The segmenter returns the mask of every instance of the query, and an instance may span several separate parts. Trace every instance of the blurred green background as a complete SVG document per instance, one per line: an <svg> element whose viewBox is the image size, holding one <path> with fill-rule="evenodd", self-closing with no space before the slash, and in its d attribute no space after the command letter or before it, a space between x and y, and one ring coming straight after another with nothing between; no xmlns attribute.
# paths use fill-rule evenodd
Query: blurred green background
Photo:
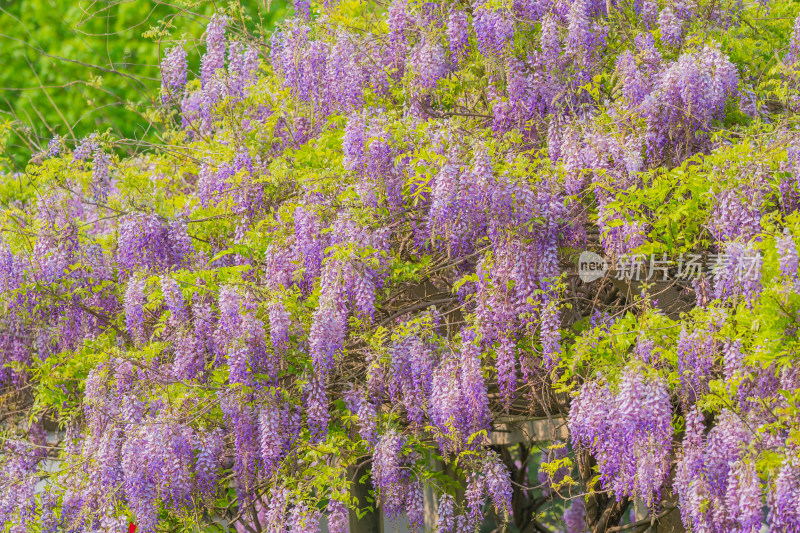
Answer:
<svg viewBox="0 0 800 533"><path fill-rule="evenodd" d="M40 151L55 133L72 142L94 131L111 131L116 137L149 141L158 138L157 128L146 117L159 100L159 63L164 51L178 41L185 40L190 62L190 79L197 70L204 47L202 37L208 18L218 9L234 10L238 22L256 34L268 34L287 9L287 0L244 0L233 2L199 0L0 0L0 145L2 165L13 171L22 171L30 156Z"/></svg>

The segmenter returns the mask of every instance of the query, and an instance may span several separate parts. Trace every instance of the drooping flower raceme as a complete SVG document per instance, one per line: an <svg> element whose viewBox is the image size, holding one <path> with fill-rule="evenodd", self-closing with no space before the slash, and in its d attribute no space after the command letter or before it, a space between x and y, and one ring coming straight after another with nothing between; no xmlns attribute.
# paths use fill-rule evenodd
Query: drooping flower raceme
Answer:
<svg viewBox="0 0 800 533"><path fill-rule="evenodd" d="M381 504L388 516L392 517L405 510L405 504L409 493L413 488L410 469L408 467L408 456L403 454L403 447L405 443L405 438L392 429L383 434L376 446L373 457L372 480L379 494Z"/></svg>
<svg viewBox="0 0 800 533"><path fill-rule="evenodd" d="M730 242L723 248L724 260L716 265L714 273L714 291L715 297L724 301L742 298L750 302L761 292L762 260L760 252L755 249L753 245L744 245L739 242Z"/></svg>
<svg viewBox="0 0 800 533"><path fill-rule="evenodd" d="M672 46L679 46L682 41L682 21L678 18L670 7L666 7L659 13L658 20L658 25L661 32L661 36L664 41Z"/></svg>
<svg viewBox="0 0 800 533"><path fill-rule="evenodd" d="M144 309L145 297L144 292L145 284L145 280L139 276L133 276L129 281L125 296L125 309L126 327L129 334L136 344L142 344L145 340L144 319Z"/></svg>
<svg viewBox="0 0 800 533"><path fill-rule="evenodd" d="M497 57L502 57L506 52L513 41L515 28L513 22L509 16L501 10L493 10L482 2L476 0L473 12L473 23L477 37L478 49L485 55Z"/></svg>
<svg viewBox="0 0 800 533"><path fill-rule="evenodd" d="M162 100L165 104L175 102L180 100L184 89L187 83L187 55L182 43L180 43L165 52L165 56L161 64L162 90Z"/></svg>
<svg viewBox="0 0 800 533"><path fill-rule="evenodd" d="M720 415L715 427L710 430L707 437L703 438L703 419L699 411L694 410L687 413L687 428L684 439L682 456L678 462L675 487L678 494L683 523L694 530L721 531L741 531L756 532L761 528L762 508L760 482L744 452L749 441L748 431L738 415L726 409Z"/></svg>
<svg viewBox="0 0 800 533"><path fill-rule="evenodd" d="M700 51L684 53L673 63L665 67L658 76L654 90L642 103L642 111L647 121L647 130L645 142L651 160L657 160L665 156L671 156L681 160L705 146L707 141L706 135L713 119L720 117L723 112L726 99L736 93L738 84L738 75L736 68L718 48L707 46Z"/></svg>
<svg viewBox="0 0 800 533"><path fill-rule="evenodd" d="M444 48L438 40L426 36L412 51L409 59L418 79L419 88L423 91L429 90L434 88L438 80L444 77L447 73L447 61Z"/></svg>
<svg viewBox="0 0 800 533"><path fill-rule="evenodd" d="M651 507L659 502L660 492L669 470L672 432L671 423L671 409L666 384L659 378L650 378L631 366L624 374L616 395L602 382L592 381L585 384L570 408L569 422L573 445L589 449L598 462L601 484L619 495L638 495Z"/></svg>
<svg viewBox="0 0 800 533"><path fill-rule="evenodd" d="M446 32L448 38L451 57L455 63L461 63L469 53L469 23L466 12L460 10L456 10L449 14Z"/></svg>

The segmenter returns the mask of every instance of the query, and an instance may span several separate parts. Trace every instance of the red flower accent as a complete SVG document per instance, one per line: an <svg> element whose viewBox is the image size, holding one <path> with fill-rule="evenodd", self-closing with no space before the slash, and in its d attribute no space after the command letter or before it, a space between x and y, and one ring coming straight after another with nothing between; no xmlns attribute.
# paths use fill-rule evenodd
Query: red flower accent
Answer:
<svg viewBox="0 0 800 533"><path fill-rule="evenodd" d="M132 522L129 523L129 527L128 529L129 533L135 533L137 528L136 524Z"/></svg>

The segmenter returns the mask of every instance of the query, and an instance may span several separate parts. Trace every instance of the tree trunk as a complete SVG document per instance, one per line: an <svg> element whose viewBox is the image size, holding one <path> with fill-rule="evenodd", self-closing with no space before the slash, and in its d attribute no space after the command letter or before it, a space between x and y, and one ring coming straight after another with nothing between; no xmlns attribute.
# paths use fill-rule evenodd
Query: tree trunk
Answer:
<svg viewBox="0 0 800 533"><path fill-rule="evenodd" d="M586 518L588 528L591 533L604 533L610 528L618 526L623 515L630 505L631 501L626 497L619 500L603 491L599 483L591 484L593 473L594 460L588 452L580 452L577 456L579 472L588 493L585 506Z"/></svg>

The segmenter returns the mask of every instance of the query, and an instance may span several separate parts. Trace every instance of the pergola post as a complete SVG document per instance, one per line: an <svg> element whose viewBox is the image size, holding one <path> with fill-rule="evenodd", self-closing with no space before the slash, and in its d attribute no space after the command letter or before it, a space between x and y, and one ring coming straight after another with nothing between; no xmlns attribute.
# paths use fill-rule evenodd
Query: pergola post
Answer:
<svg viewBox="0 0 800 533"><path fill-rule="evenodd" d="M354 510L350 510L349 519L351 533L382 533L382 514L379 508L375 508L375 502L370 503L368 500L372 486L370 479L367 475L369 471L368 465L364 465L359 468L353 467L348 467L348 477L352 483L351 484L350 495L357 500L359 509L369 506L374 508L359 519L357 514ZM361 481L366 475L367 477L363 482Z"/></svg>
<svg viewBox="0 0 800 533"><path fill-rule="evenodd" d="M424 487L424 524L426 531L434 531L438 520L438 499L437 494L433 487L429 485ZM430 466L430 470L433 472L439 472L443 471L445 466L442 461L435 459L431 459Z"/></svg>

